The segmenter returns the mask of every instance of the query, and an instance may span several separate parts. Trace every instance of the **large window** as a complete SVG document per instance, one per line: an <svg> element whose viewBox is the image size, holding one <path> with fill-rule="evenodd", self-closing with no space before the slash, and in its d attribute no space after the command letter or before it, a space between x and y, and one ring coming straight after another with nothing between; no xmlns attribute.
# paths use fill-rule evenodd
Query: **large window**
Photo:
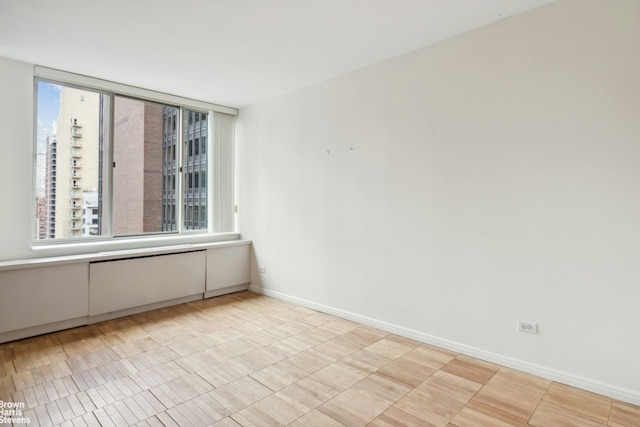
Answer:
<svg viewBox="0 0 640 427"><path fill-rule="evenodd" d="M233 168L213 167L222 161L232 165L233 157L224 153L233 152L233 115L207 108L207 104L166 96L167 101L187 101L182 103L158 101L163 95L141 90L149 97L97 87L55 80L48 77L36 77L37 100L35 222L35 240L43 242L164 234L227 232L233 231L233 200L228 195L233 182ZM227 187L225 192L217 191L221 183ZM217 151L221 159L212 160ZM209 208L212 201L217 209Z"/></svg>

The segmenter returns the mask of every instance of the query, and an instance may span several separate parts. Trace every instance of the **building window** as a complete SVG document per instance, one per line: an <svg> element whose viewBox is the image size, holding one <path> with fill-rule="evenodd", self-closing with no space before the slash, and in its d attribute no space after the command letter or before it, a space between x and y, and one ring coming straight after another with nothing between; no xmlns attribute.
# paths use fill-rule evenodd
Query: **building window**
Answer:
<svg viewBox="0 0 640 427"><path fill-rule="evenodd" d="M233 167L225 167L216 173L210 170L206 153L216 151L206 145L208 141L220 141L221 146L233 144L233 116L212 108L207 112L183 105L153 101L129 94L75 83L68 84L45 77L36 77L37 100L36 181L36 241L74 239L176 233L185 231L232 232L232 200L221 200L214 212L209 209L209 191L214 177L233 183ZM220 136L210 135L217 119L221 124ZM81 220L86 227L78 227L75 220ZM220 211L222 220L215 220ZM159 93L154 99L164 99Z"/></svg>

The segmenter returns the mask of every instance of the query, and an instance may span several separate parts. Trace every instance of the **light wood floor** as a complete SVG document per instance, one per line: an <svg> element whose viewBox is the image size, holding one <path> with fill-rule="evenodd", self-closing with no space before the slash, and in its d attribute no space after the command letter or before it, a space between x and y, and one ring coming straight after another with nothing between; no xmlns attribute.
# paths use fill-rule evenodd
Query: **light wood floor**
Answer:
<svg viewBox="0 0 640 427"><path fill-rule="evenodd" d="M248 426L252 425L333 426L420 426L640 426L640 407L631 405L475 359L463 356L318 312L248 292L244 292L0 345L0 401L26 403L22 416L31 418L31 425L183 425Z"/></svg>

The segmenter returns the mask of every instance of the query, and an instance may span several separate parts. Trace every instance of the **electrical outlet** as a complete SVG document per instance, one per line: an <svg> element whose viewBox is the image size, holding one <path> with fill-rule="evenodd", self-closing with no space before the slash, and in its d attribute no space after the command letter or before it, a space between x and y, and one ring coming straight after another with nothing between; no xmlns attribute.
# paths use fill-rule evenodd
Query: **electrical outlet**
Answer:
<svg viewBox="0 0 640 427"><path fill-rule="evenodd" d="M537 323L527 321L519 320L517 322L517 329L520 331L535 334L537 334L538 330L537 329Z"/></svg>
<svg viewBox="0 0 640 427"><path fill-rule="evenodd" d="M266 273L266 268L263 266L259 266L258 269L259 273Z"/></svg>

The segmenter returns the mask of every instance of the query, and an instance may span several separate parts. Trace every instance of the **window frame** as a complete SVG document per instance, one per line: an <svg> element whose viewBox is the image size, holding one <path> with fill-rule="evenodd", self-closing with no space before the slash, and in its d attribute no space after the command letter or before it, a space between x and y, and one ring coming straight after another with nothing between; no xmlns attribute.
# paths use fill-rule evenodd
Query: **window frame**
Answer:
<svg viewBox="0 0 640 427"><path fill-rule="evenodd" d="M237 109L104 80L39 66L34 67L34 132L33 145L37 148L37 118L38 114L37 97L38 83L42 81L100 93L110 97L109 112L106 147L104 154L109 165L107 169L106 186L103 190L104 206L103 210L104 232L101 236L69 237L50 239L37 239L37 232L32 233L32 250L44 250L48 247L96 247L111 246L113 242L131 243L135 246L144 246L169 243L186 240L191 241L199 241L204 237L218 237L214 240L223 240L230 235L239 239L239 233L235 230L222 232L215 230L216 212L212 206L217 203L213 189L215 182L221 171L216 171L213 157L215 138L213 130L217 113L227 116L235 116L239 113ZM176 120L178 140L176 158L179 162L175 185L178 190L175 217L177 230L136 234L114 235L113 230L114 189L113 184L114 138L114 112L116 95L178 107L179 114ZM185 162L182 148L184 135L182 123L185 111L206 113L208 118L207 143L211 145L206 149L207 163L207 228L197 230L188 230L184 223L184 198L186 193L183 183ZM34 184L31 190L35 201L37 165L37 156L34 155L33 164ZM235 181L235 172L231 170L231 175L223 178ZM235 137L231 137L231 147L235 144Z"/></svg>

